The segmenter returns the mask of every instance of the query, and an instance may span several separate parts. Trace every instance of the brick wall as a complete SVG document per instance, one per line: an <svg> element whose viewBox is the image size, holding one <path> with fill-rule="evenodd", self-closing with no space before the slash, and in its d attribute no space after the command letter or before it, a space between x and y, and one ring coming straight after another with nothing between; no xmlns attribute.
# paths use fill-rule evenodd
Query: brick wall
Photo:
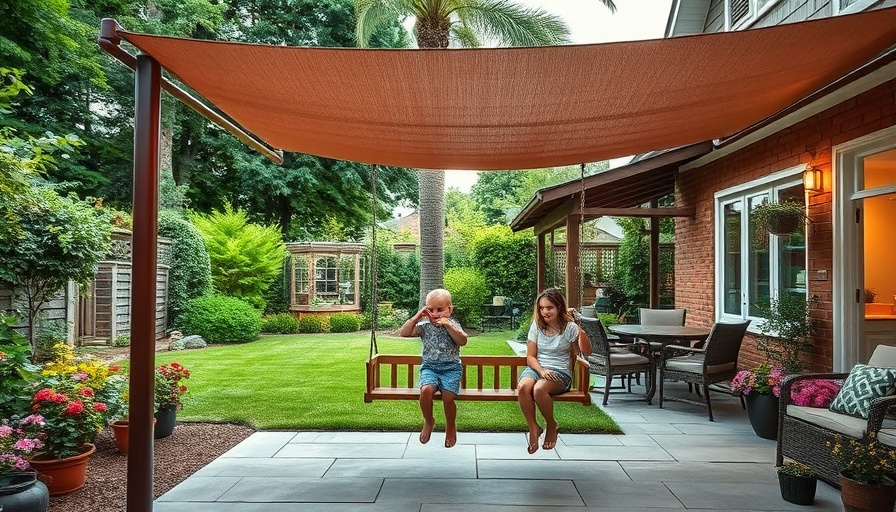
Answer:
<svg viewBox="0 0 896 512"><path fill-rule="evenodd" d="M677 307L687 308L689 323L710 326L716 318L714 292L715 253L713 195L716 191L744 183L787 168L811 161L812 165L823 170L825 177L824 193L810 195L809 207L810 228L808 232L808 284L810 297L817 297L811 315L816 321L817 331L813 339L813 349L806 359L810 370L827 371L832 370L833 340L831 281L833 263L833 252L831 198L831 147L868 134L896 125L896 79L817 114L799 123L700 168L679 173L677 184L677 206L696 208L696 218L676 218L675 286ZM747 367L766 360L755 348L755 339L747 337L741 352L741 366ZM827 270L828 280L818 280L818 270Z"/></svg>

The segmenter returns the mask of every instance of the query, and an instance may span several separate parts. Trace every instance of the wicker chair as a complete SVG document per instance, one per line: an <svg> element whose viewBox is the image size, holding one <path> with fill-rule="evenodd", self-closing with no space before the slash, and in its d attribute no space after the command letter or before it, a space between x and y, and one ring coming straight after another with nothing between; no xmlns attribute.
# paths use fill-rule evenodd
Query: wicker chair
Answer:
<svg viewBox="0 0 896 512"><path fill-rule="evenodd" d="M716 323L711 330L703 349L670 345L663 349L659 364L659 407L663 408L663 383L666 378L703 386L705 403L686 400L681 401L706 406L709 421L713 421L709 385L733 379L737 372L737 362L741 345L750 321L740 323ZM675 356L680 353L688 354L681 356Z"/></svg>
<svg viewBox="0 0 896 512"><path fill-rule="evenodd" d="M590 372L596 375L603 376L605 381L602 405L607 405L612 379L615 375L628 376L634 373L646 372L649 380L654 366L648 357L628 351L625 347L612 346L599 319L595 318L586 318L577 316L576 321L587 335L592 345L592 353L587 357L590 367ZM631 380L629 376L629 391L631 391Z"/></svg>
<svg viewBox="0 0 896 512"><path fill-rule="evenodd" d="M834 440L834 436L839 434L845 439L863 439L871 432L876 432L881 443L896 448L896 420L884 418L889 407L896 406L896 394L876 399L871 404L868 420L821 409L790 404L792 387L797 382L809 379L816 379L840 381L845 380L849 373L812 373L788 376L781 388L776 458L776 465L782 465L785 457L806 464L816 471L820 479L836 487L840 487L839 472L826 443ZM878 345L868 362L871 366L896 367L896 347Z"/></svg>

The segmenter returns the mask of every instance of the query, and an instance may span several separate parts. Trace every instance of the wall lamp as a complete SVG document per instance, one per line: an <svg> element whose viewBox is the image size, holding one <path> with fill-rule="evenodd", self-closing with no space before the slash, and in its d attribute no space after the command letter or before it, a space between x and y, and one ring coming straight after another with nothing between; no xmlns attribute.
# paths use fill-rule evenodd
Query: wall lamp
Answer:
<svg viewBox="0 0 896 512"><path fill-rule="evenodd" d="M803 182L805 191L810 192L823 192L823 182L822 184L823 174L822 170L814 167L809 164L808 163L805 170L803 173Z"/></svg>

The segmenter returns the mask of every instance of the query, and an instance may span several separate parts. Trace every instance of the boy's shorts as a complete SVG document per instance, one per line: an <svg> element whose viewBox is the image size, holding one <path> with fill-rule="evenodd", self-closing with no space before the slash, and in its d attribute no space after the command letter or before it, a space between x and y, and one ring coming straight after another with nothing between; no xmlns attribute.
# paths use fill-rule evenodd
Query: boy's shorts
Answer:
<svg viewBox="0 0 896 512"><path fill-rule="evenodd" d="M419 372L419 386L432 385L436 387L439 391L446 391L455 394L459 394L460 390L460 381L462 373L462 366L460 362L422 362Z"/></svg>
<svg viewBox="0 0 896 512"><path fill-rule="evenodd" d="M564 370L553 368L544 368L553 371L561 376L560 382L562 385L562 389L556 391L550 394L560 394L569 391L571 388L572 377ZM519 381L526 377L531 378L537 381L540 380L545 380L536 371L528 367L520 374Z"/></svg>

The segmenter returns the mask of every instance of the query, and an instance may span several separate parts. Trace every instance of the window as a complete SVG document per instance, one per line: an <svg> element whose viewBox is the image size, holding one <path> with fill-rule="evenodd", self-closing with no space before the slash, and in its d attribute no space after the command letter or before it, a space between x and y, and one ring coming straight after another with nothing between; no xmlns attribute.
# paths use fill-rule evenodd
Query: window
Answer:
<svg viewBox="0 0 896 512"><path fill-rule="evenodd" d="M322 299L335 298L338 293L338 272L337 259L328 255L327 257L318 257L315 262L315 296Z"/></svg>
<svg viewBox="0 0 896 512"><path fill-rule="evenodd" d="M805 201L800 170L789 170L760 180L716 193L716 304L720 319L732 320L759 319L758 306L784 293L806 294L806 242L805 231L779 237L755 228L749 213L764 201Z"/></svg>
<svg viewBox="0 0 896 512"><path fill-rule="evenodd" d="M846 14L865 10L876 2L878 0L835 0L832 2L833 6L833 12L835 15L842 14Z"/></svg>
<svg viewBox="0 0 896 512"><path fill-rule="evenodd" d="M775 5L779 0L725 0L725 12L726 30L733 30L746 28L757 20Z"/></svg>

